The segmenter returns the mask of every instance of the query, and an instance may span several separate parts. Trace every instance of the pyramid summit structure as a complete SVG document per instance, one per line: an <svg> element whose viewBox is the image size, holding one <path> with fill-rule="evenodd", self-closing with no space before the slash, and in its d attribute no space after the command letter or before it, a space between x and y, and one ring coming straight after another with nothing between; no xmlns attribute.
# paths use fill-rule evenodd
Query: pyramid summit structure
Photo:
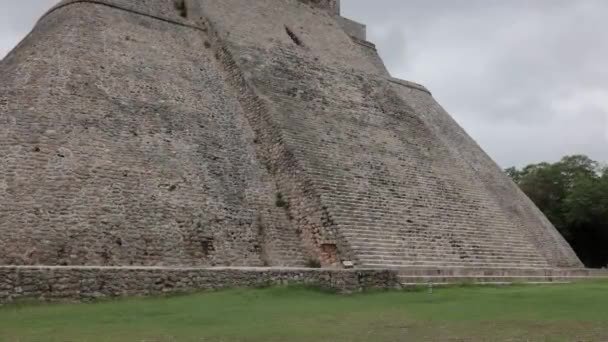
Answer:
<svg viewBox="0 0 608 342"><path fill-rule="evenodd" d="M455 267L486 268L581 268L582 263L551 223L421 85L391 77L372 43L366 41L365 26L340 16L338 0L64 0L46 13L22 42L0 62L0 265L205 267L210 266L305 266L312 263L336 267L350 261L358 268Z"/></svg>

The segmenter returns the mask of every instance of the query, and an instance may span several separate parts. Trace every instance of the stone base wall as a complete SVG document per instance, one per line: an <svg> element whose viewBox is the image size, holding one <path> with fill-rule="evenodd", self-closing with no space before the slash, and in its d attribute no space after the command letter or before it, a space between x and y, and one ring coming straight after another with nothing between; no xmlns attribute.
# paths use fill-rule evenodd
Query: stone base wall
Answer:
<svg viewBox="0 0 608 342"><path fill-rule="evenodd" d="M27 267L7 266L0 268L0 305L18 300L33 299L48 301L61 301L65 300L84 301L96 299L127 296L156 295L170 293L189 293L202 290L211 290L240 287L254 287L278 285L309 285L346 293L372 289L387 289L399 287L397 272L389 270L347 270L252 268L172 268L138 267L131 268L121 267Z"/></svg>
<svg viewBox="0 0 608 342"><path fill-rule="evenodd" d="M308 285L344 293L350 293L368 290L397 289L416 286L469 283L490 285L497 284L569 282L594 279L608 279L607 270L564 269L466 268L462 267L446 268L418 267L398 269L350 269L264 268L175 268L153 267L61 267L29 266L0 266L0 305L27 299L46 301L88 301L98 299L132 296L144 296L177 293L191 293L199 291L232 288L247 288L288 285Z"/></svg>

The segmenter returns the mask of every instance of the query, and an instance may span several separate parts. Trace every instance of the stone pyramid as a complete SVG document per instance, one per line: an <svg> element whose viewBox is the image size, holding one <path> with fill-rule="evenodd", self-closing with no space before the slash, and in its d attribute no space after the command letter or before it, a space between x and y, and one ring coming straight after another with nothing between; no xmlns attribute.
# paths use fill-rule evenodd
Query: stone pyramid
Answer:
<svg viewBox="0 0 608 342"><path fill-rule="evenodd" d="M358 267L503 267L538 268L583 267L579 259L551 223L449 115L424 86L390 77L373 44L367 41L365 26L340 16L338 0L65 0L47 12L27 37L0 62L0 265L169 266L340 266L348 260Z"/></svg>

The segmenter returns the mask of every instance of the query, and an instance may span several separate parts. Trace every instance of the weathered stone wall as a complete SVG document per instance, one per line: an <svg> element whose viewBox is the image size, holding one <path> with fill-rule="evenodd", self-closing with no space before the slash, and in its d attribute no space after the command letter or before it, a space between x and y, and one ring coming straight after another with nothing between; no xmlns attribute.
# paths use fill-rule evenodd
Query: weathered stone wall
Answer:
<svg viewBox="0 0 608 342"><path fill-rule="evenodd" d="M387 77L391 77L383 61L380 57L375 45L375 44L368 42L369 41L359 39L355 37L351 36L353 42L357 44L362 54L366 56L371 63L376 67L376 70Z"/></svg>
<svg viewBox="0 0 608 342"><path fill-rule="evenodd" d="M246 269L154 268L90 267L0 267L0 305L22 299L35 299L52 301L61 300L76 300L80 301L112 297L154 295L172 293L185 293L203 290L213 290L238 287L253 287L277 285L307 285L344 292L354 292L373 289L390 289L399 287L397 272L385 270L330 270L308 269Z"/></svg>
<svg viewBox="0 0 608 342"><path fill-rule="evenodd" d="M128 296L143 296L182 293L233 288L296 285L306 285L346 293L380 289L398 289L409 286L425 286L430 283L439 285L444 284L472 283L483 284L500 284L530 282L538 283L559 282L569 282L590 279L606 279L608 273L604 270L572 269L507 268L415 267L398 270L376 270L372 269L356 270L277 268L174 268L152 267L72 267L0 266L0 305L26 299L33 299L47 301L81 301Z"/></svg>
<svg viewBox="0 0 608 342"><path fill-rule="evenodd" d="M301 226L309 251L321 253L324 246L335 244L340 259L356 259L360 265L378 266L453 265L516 267L580 266L580 262L566 244L567 253L555 254L549 250L563 248L563 240L546 238L557 233L554 228L541 224L544 218L523 195L510 188L489 187L489 176L508 184L506 176L493 164L475 162L481 152L467 135L467 142L456 145L426 117L429 110L403 95L403 91L420 93L434 103L428 91L420 86L392 80L359 44L326 18L302 6L291 6L289 2L227 0L221 2L201 1L201 11L238 67L246 82L265 103L265 109L275 128L280 130L282 148L286 156L297 160L297 172L293 172L290 181L310 184L327 216L312 223L298 205L291 208L292 215ZM532 207L523 211L514 211L504 205L503 194L519 205ZM441 127L446 130L461 133L453 121ZM300 193L287 191L289 201L299 201Z"/></svg>
<svg viewBox="0 0 608 342"><path fill-rule="evenodd" d="M119 8L93 2L69 1L44 17L29 36L0 65L0 264L95 265L302 265L304 261L299 238L284 209L276 207L276 185L265 166L256 159L256 139L232 88L226 86L226 80L201 30L190 28L169 1L107 1ZM151 13L166 19L160 20L140 13Z"/></svg>
<svg viewBox="0 0 608 342"><path fill-rule="evenodd" d="M93 265L301 265L310 257L327 265L350 259L364 266L456 265L510 267L580 266L580 261L542 214L434 101L423 86L391 79L372 45L352 36L330 15L296 0L187 0L182 3L160 0L68 0L44 17L33 31L0 65L0 233L0 264Z"/></svg>
<svg viewBox="0 0 608 342"><path fill-rule="evenodd" d="M507 215L505 219L510 220L512 225L516 226L521 234L529 240L550 265L560 267L582 267L582 264L572 249L565 240L542 213L509 177L505 176L499 166L492 161L479 146L450 116L429 94L405 87L401 84L396 84L392 86L402 99L412 106L417 115L449 151L455 166L462 172L468 172L479 188L478 192L487 195L486 203L494 202L498 210Z"/></svg>

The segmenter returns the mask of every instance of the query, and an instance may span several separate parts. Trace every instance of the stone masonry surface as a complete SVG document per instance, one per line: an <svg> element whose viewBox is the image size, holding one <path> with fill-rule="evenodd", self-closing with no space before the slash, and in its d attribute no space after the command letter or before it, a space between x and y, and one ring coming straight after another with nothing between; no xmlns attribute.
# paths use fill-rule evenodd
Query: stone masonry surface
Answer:
<svg viewBox="0 0 608 342"><path fill-rule="evenodd" d="M239 287L256 287L298 285L311 286L343 293L350 293L371 290L398 289L409 286L426 286L430 283L439 285L447 283L462 283L499 284L529 282L567 282L583 278L606 278L608 274L604 271L594 271L579 269L549 269L451 268L411 268L400 270L362 269L356 270L284 268L188 268L142 267L32 266L0 266L0 305L27 299L33 299L47 301L84 301L127 296L144 296L194 292Z"/></svg>
<svg viewBox="0 0 608 342"><path fill-rule="evenodd" d="M214 290L233 287L255 287L277 285L307 285L345 293L365 290L399 288L397 272L385 270L341 270L254 268L247 269L229 268L202 269L198 268L161 268L91 267L0 267L0 305L21 299L35 299L51 301L60 300L76 300L81 301L112 297L142 295L155 295L171 293L185 293L206 290Z"/></svg>
<svg viewBox="0 0 608 342"><path fill-rule="evenodd" d="M359 265L372 266L458 265L481 266L580 266L580 262L567 244L534 206L422 88L403 82L396 82L370 57L370 53L333 23L333 19L308 8L290 3L262 0L247 5L245 0L227 0L220 3L211 1L198 2L201 12L209 15L203 24L212 27L218 37L216 44L223 44L252 91L262 98L271 121L280 132L282 145L288 156L296 159L298 171L283 172L306 176L292 177L287 184L308 183L311 187L301 186L315 192L323 212L316 219L300 207L301 191L285 191L290 202L294 202L292 215L300 225L308 250L334 243L341 258L356 260ZM282 31L282 26L289 27L299 38L295 44ZM279 23L270 18L283 18ZM255 27L240 23L254 23Z"/></svg>
<svg viewBox="0 0 608 342"><path fill-rule="evenodd" d="M297 235L285 212L275 205L276 189L271 177L255 156L255 140L232 90L228 88L210 50L196 30L98 4L79 2L56 10L42 19L33 33L10 55L2 61L0 145L1 157L0 264L94 265L230 265L299 264L303 262ZM164 11L175 12L170 5Z"/></svg>
<svg viewBox="0 0 608 342"><path fill-rule="evenodd" d="M257 0L65 0L42 18L31 33L0 64L0 265L161 266L165 267L341 265L341 261L354 261L357 267L434 267L575 268L583 266L570 247L536 207L419 84L391 78L372 43L365 41L365 26L339 17L339 1ZM70 276L102 275L122 268L100 268Z"/></svg>

